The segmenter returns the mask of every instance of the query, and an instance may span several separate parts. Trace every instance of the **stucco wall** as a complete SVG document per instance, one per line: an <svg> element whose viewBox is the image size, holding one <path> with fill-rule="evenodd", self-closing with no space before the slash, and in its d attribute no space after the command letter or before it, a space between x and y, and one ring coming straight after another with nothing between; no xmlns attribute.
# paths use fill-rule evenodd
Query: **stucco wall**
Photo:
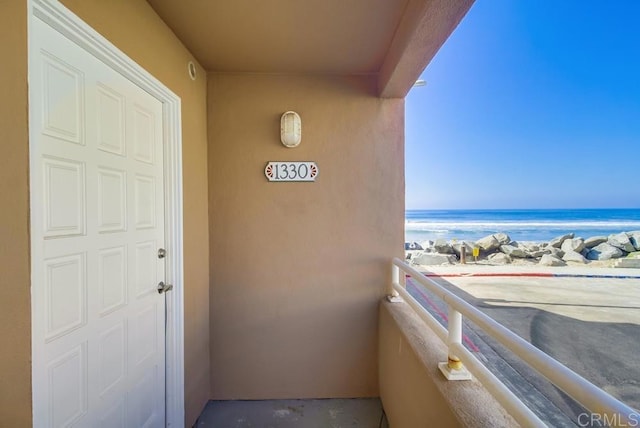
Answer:
<svg viewBox="0 0 640 428"><path fill-rule="evenodd" d="M447 360L447 348L444 343L406 303L390 303L385 300L380 304L379 331L379 357L380 395L389 423L391 427L454 427L483 428L487 427L504 428L520 426L477 380L461 381L447 381L438 368L438 363Z"/></svg>
<svg viewBox="0 0 640 428"><path fill-rule="evenodd" d="M185 372L186 418L188 426L194 421L208 398L209 390L209 338L208 301L209 287L207 230L208 226L206 142L206 74L198 67L199 77L194 83L187 75L187 62L192 59L190 54L144 0L64 0L63 3L177 94L182 100L183 157L184 177L185 334ZM28 157L27 56L26 30L27 20L27 3L23 0L0 1L0 27L4 36L0 42L0 55L3 59L0 87L3 98L0 108L0 140L4 154L0 158L0 190L5 209L0 210L0 254L2 262L2 280L3 297L0 301L0 411L0 426L28 426L31 420L29 252Z"/></svg>
<svg viewBox="0 0 640 428"><path fill-rule="evenodd" d="M31 373L30 310L29 221L28 165L27 54L27 8L24 0L0 0L0 57L2 61L0 76L0 93L2 97L0 104L0 144L2 148L0 159L0 196L2 203L0 214L0 286L2 293L0 300L0 426L29 426L31 419Z"/></svg>
<svg viewBox="0 0 640 428"><path fill-rule="evenodd" d="M430 362L430 367L426 366L411 340L402 330L411 328L405 323L401 323L392 315L392 311L398 309L398 305L407 306L403 303L390 304L384 302L380 307L380 343L380 382L381 398L391 427L456 427L461 425L436 386L436 381L445 382L438 371L437 365L438 361L446 361L446 350L435 335L430 332L429 341L420 345L439 351L440 358ZM422 330L429 330L425 325L420 324Z"/></svg>
<svg viewBox="0 0 640 428"><path fill-rule="evenodd" d="M210 74L208 80L210 251L211 280L211 396L216 399L304 398L378 396L377 351L378 302L390 275L390 257L402 255L404 207L404 101L400 99L383 100L375 97L376 78L233 74ZM320 171L316 183L269 183L263 173L267 161L316 161ZM288 149L280 143L279 126L282 112L295 109L302 117L302 143L298 148Z"/></svg>

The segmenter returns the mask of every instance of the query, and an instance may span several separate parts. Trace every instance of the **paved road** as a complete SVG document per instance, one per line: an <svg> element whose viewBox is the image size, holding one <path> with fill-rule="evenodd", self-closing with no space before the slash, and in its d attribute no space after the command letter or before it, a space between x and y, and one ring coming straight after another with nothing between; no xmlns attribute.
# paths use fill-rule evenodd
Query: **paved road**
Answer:
<svg viewBox="0 0 640 428"><path fill-rule="evenodd" d="M490 268L454 266L433 268L432 272L443 276L432 278L439 283L593 383L634 408L640 408L640 278L564 277L560 278L516 276L457 276L463 273L504 273L518 275L541 271L525 267ZM472 325L465 324L466 347L479 350L478 355L507 384L551 426L575 426L583 409L576 403L543 379L517 358ZM407 289L437 318L446 318L444 304L417 284L410 284ZM577 275L640 276L640 269L577 269L565 268L559 271L547 269L543 271Z"/></svg>

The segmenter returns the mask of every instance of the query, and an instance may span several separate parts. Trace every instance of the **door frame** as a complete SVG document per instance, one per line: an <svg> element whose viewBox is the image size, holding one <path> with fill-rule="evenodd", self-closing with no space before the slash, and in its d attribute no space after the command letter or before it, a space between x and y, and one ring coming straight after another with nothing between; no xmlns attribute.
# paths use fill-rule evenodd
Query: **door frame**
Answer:
<svg viewBox="0 0 640 428"><path fill-rule="evenodd" d="M166 423L168 427L183 427L185 418L184 405L184 312L183 217L181 102L179 97L87 24L56 0L28 0L29 13L28 50L28 77L30 81L40 77L33 75L33 62L35 58L33 34L30 29L34 20L41 20L63 34L78 46L91 54L160 101L163 106L163 142L164 164L165 219L165 245L168 255L165 265L165 282L175 285L171 293L166 293L166 380L165 397ZM34 160L31 154L36 140L33 129L29 126L30 152L30 181L33 182ZM33 282L35 268L33 264L34 247L42 244L33 241L33 233L31 233L31 274ZM36 201L30 191L30 204L32 211L42 201ZM29 92L30 105L29 109L31 118L34 94ZM33 420L35 426L39 421Z"/></svg>

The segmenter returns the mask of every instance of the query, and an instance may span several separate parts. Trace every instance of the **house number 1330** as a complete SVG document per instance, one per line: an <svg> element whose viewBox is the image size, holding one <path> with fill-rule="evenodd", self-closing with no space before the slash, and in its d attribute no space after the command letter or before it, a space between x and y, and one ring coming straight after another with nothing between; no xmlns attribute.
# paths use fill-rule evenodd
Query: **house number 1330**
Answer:
<svg viewBox="0 0 640 428"><path fill-rule="evenodd" d="M268 163L265 168L265 175L269 181L281 182L292 181L315 181L319 171L315 162L284 162L274 161Z"/></svg>

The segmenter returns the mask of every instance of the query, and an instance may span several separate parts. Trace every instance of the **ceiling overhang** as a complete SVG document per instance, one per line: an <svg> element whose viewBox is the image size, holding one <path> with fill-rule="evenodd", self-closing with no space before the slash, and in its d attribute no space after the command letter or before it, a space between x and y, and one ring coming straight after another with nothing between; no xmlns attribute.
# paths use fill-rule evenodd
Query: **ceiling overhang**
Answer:
<svg viewBox="0 0 640 428"><path fill-rule="evenodd" d="M146 0L208 72L218 72L324 74L347 75L374 75L378 77L379 96L391 98L404 97L420 74L471 6L473 0L273 0L266 1L244 0L218 0Z"/></svg>
<svg viewBox="0 0 640 428"><path fill-rule="evenodd" d="M378 73L378 87L379 95L384 98L391 98L404 97L412 87L423 71L449 36L455 29L471 6L474 0L435 0L431 1L416 0L410 2L404 14L392 43L385 56L385 60Z"/></svg>

